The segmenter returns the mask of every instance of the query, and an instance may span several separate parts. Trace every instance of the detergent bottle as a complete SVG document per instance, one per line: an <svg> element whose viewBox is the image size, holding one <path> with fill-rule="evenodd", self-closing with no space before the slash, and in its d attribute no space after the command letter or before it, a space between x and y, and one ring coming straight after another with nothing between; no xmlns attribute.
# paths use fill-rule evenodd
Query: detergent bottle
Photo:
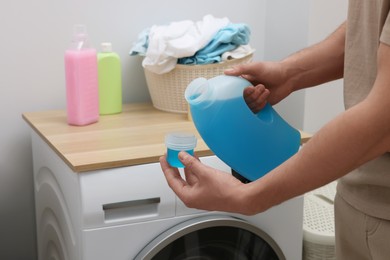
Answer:
<svg viewBox="0 0 390 260"><path fill-rule="evenodd" d="M251 111L244 100L243 90L252 84L241 77L221 75L210 79L197 78L188 85L185 91L185 97L189 105L193 121L199 133L212 152L239 174L251 181L258 179L282 163L298 151L300 144L300 132L289 125L268 103L262 110L256 114Z"/></svg>
<svg viewBox="0 0 390 260"><path fill-rule="evenodd" d="M101 44L102 50L97 54L98 62L98 74L99 96L99 113L102 115L114 114L122 112L122 86L121 63L119 55L112 50L112 44L109 42L105 42Z"/></svg>
<svg viewBox="0 0 390 260"><path fill-rule="evenodd" d="M90 45L85 25L75 25L73 38L71 46L68 50L66 50L64 59L65 63L66 87L67 113L67 118L68 124L80 126L86 125L97 122L99 118L99 107L98 84L97 51Z"/></svg>

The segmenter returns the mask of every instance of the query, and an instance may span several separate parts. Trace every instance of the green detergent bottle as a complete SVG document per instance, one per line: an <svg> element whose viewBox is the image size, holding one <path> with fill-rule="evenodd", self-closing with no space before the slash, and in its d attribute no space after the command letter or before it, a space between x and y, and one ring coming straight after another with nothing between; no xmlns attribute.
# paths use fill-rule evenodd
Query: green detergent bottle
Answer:
<svg viewBox="0 0 390 260"><path fill-rule="evenodd" d="M112 47L111 43L102 43L101 46L102 50L98 54L98 72L99 94L99 111L100 115L116 114L122 112L122 90L121 67L121 63L118 54L112 51Z"/></svg>

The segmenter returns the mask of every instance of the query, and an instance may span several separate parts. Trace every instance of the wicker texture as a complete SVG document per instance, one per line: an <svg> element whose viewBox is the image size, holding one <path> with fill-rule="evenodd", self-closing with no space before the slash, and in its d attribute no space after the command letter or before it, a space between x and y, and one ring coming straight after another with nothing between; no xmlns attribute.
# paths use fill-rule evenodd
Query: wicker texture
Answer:
<svg viewBox="0 0 390 260"><path fill-rule="evenodd" d="M334 199L336 192L336 188L337 182L333 182L331 183L305 194L304 199L303 238L303 260L335 260L335 238L334 215L334 208L333 210Z"/></svg>
<svg viewBox="0 0 390 260"><path fill-rule="evenodd" d="M203 77L208 79L216 76L224 74L224 70L236 65L251 62L253 54L251 54L239 59L234 59L219 63L204 65L185 65L177 64L174 70L164 74L157 74L145 69L144 70L145 75L148 88L152 101L154 107L160 110L179 113L187 113L188 109L188 105L184 97L185 90L189 83L196 78Z"/></svg>

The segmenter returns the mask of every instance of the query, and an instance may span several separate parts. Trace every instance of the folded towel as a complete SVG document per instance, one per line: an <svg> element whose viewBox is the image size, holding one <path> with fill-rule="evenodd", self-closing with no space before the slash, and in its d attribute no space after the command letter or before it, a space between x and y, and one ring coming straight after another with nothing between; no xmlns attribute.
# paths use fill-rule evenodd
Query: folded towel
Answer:
<svg viewBox="0 0 390 260"><path fill-rule="evenodd" d="M254 53L255 50L248 44L249 45L241 45L239 46L235 49L230 51L224 52L221 56L222 61L225 61L233 59L239 59L244 57L250 54Z"/></svg>
<svg viewBox="0 0 390 260"><path fill-rule="evenodd" d="M198 51L192 56L179 59L177 63L184 64L203 64L216 63L221 61L221 55L224 53L235 49L239 46L248 44L250 35L250 31L249 27L245 24L235 24L231 23L217 32L209 43L203 48Z"/></svg>
<svg viewBox="0 0 390 260"><path fill-rule="evenodd" d="M215 18L211 15L206 15L202 21L194 22L187 20L179 22L173 22L168 25L158 26L154 25L150 29L148 37L148 45L143 63L142 62L143 67L155 73L160 74L166 73L172 70L176 66L178 58L192 56L199 50L206 46L218 31L229 24L229 20L226 18Z"/></svg>
<svg viewBox="0 0 390 260"><path fill-rule="evenodd" d="M236 48L238 47L234 44L230 43L226 43L219 45L218 49L213 50L208 51L210 52L197 52L194 56L188 57L186 57L178 59L178 64L193 65L199 64L197 65L216 63L221 62L221 54L224 54L223 53L231 50Z"/></svg>

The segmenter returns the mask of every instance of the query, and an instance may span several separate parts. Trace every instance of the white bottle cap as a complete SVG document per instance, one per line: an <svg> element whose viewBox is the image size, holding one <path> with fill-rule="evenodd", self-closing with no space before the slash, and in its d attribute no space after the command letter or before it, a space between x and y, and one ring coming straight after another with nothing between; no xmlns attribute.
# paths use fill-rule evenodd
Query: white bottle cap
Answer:
<svg viewBox="0 0 390 260"><path fill-rule="evenodd" d="M88 48L90 47L88 37L86 26L82 24L77 24L75 25L74 26L73 33L72 48L79 50L83 49Z"/></svg>
<svg viewBox="0 0 390 260"><path fill-rule="evenodd" d="M196 147L197 139L194 134L185 132L174 132L166 135L165 140L166 147L170 149L179 151L184 150L184 151L193 149Z"/></svg>
<svg viewBox="0 0 390 260"><path fill-rule="evenodd" d="M112 52L112 44L109 42L103 42L105 43L101 43L101 46L102 52Z"/></svg>

